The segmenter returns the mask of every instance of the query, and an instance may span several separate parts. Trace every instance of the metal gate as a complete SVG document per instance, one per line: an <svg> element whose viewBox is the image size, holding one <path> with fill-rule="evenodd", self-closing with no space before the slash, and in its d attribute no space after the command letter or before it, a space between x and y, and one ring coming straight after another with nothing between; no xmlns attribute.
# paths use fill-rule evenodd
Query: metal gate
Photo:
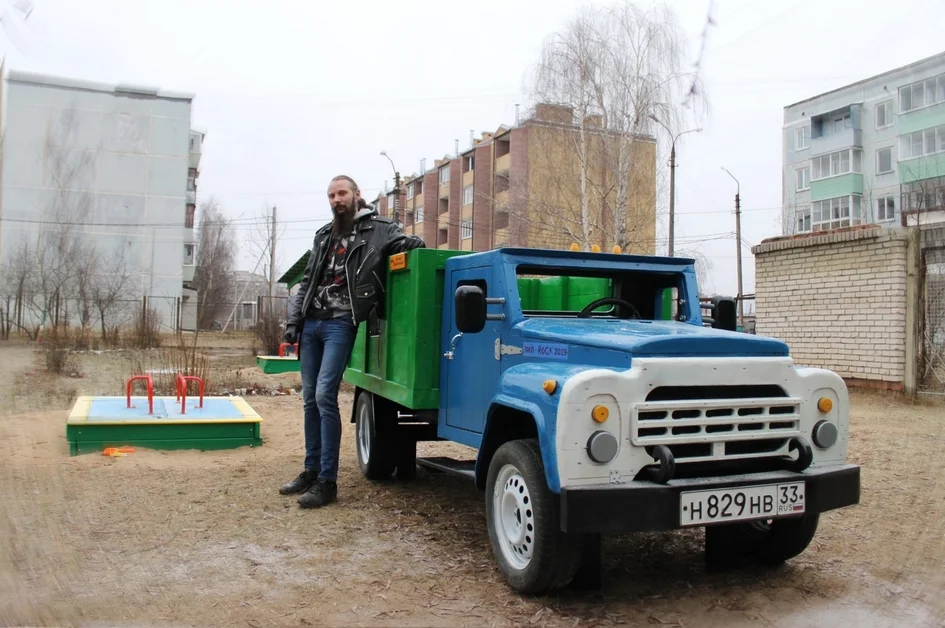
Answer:
<svg viewBox="0 0 945 628"><path fill-rule="evenodd" d="M935 246L922 249L919 277L919 334L922 342L918 343L918 385L920 392L931 394L945 394L945 246Z"/></svg>

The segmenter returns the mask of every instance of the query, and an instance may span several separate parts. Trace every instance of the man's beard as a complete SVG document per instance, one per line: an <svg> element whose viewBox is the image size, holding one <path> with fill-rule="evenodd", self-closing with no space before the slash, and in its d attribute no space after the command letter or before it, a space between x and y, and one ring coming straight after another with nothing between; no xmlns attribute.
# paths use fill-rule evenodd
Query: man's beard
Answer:
<svg viewBox="0 0 945 628"><path fill-rule="evenodd" d="M354 219L354 207L346 204L341 204L338 206L333 207L334 218L333 225L333 230L335 234L346 234L352 230Z"/></svg>

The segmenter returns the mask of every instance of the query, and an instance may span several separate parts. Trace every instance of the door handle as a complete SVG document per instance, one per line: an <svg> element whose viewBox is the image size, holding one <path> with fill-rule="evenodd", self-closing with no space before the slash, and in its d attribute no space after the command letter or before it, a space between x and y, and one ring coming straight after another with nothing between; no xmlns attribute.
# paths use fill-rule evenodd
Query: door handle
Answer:
<svg viewBox="0 0 945 628"><path fill-rule="evenodd" d="M452 360L455 354L455 348L456 342L464 335L460 332L453 336L450 342L450 350L444 353L444 357L448 360Z"/></svg>

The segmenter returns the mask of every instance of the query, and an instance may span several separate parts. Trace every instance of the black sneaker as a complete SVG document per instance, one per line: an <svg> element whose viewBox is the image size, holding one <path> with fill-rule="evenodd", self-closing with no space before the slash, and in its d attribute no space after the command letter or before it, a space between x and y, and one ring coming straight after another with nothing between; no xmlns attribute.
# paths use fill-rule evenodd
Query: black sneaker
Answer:
<svg viewBox="0 0 945 628"><path fill-rule="evenodd" d="M337 494L337 484L334 482L329 482L322 480L318 480L314 485L299 498L298 502L302 508L316 508L324 506L336 500Z"/></svg>
<svg viewBox="0 0 945 628"><path fill-rule="evenodd" d="M285 495L303 493L311 488L316 481L317 477L317 472L305 470L296 478L290 482L282 486L279 490L280 494Z"/></svg>

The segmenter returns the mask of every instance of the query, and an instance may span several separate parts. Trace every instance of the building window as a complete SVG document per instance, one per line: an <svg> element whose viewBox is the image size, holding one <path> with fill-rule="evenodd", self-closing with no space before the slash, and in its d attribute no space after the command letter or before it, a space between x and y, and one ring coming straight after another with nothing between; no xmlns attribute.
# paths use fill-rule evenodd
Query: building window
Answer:
<svg viewBox="0 0 945 628"><path fill-rule="evenodd" d="M849 173L861 173L861 151L858 149L846 149L840 151L816 157L812 159L812 180L817 180Z"/></svg>
<svg viewBox="0 0 945 628"><path fill-rule="evenodd" d="M440 185L444 185L450 181L450 169L449 166L439 169L439 181Z"/></svg>
<svg viewBox="0 0 945 628"><path fill-rule="evenodd" d="M474 193L472 184L463 188L463 205L468 205L473 203Z"/></svg>
<svg viewBox="0 0 945 628"><path fill-rule="evenodd" d="M388 209L392 211L395 207L396 194L390 194L387 198L388 204Z"/></svg>
<svg viewBox="0 0 945 628"><path fill-rule="evenodd" d="M853 195L833 198L812 203L812 231L822 231L852 226L861 224L861 217L860 196Z"/></svg>
<svg viewBox="0 0 945 628"><path fill-rule="evenodd" d="M474 169L474 155L470 155L465 157L463 163L463 173L468 172Z"/></svg>
<svg viewBox="0 0 945 628"><path fill-rule="evenodd" d="M473 228L472 219L468 220L463 220L461 223L461 238L464 240L472 238Z"/></svg>
<svg viewBox="0 0 945 628"><path fill-rule="evenodd" d="M849 112L833 118L833 133L835 134L843 132L846 129L852 128L852 120Z"/></svg>
<svg viewBox="0 0 945 628"><path fill-rule="evenodd" d="M185 227L190 229L194 228L195 217L196 205L192 204L188 204L186 207L185 218Z"/></svg>
<svg viewBox="0 0 945 628"><path fill-rule="evenodd" d="M902 197L900 205L902 211L911 211L935 209L945 207L945 175L913 182L902 186Z"/></svg>
<svg viewBox="0 0 945 628"><path fill-rule="evenodd" d="M810 187L810 174L811 170L809 166L800 169L796 171L797 178L796 189L798 191L808 190Z"/></svg>
<svg viewBox="0 0 945 628"><path fill-rule="evenodd" d="M797 232L802 233L811 231L811 211L810 207L804 207L797 210L796 214L797 226Z"/></svg>
<svg viewBox="0 0 945 628"><path fill-rule="evenodd" d="M938 127L915 132L907 135L900 136L900 160L905 160L912 159L941 152L945 152L945 124Z"/></svg>
<svg viewBox="0 0 945 628"><path fill-rule="evenodd" d="M876 168L877 174L884 174L893 172L892 157L892 151L891 147L888 147L877 150L876 155L877 163Z"/></svg>
<svg viewBox="0 0 945 628"><path fill-rule="evenodd" d="M412 185L408 185L407 188L407 193L406 197L408 200L414 198L414 188Z"/></svg>
<svg viewBox="0 0 945 628"><path fill-rule="evenodd" d="M184 244L184 254L183 265L194 265L195 261L195 244Z"/></svg>
<svg viewBox="0 0 945 628"><path fill-rule="evenodd" d="M800 128L796 129L796 150L802 150L808 148L810 145L810 126L808 124Z"/></svg>
<svg viewBox="0 0 945 628"><path fill-rule="evenodd" d="M895 213L895 201L893 196L885 196L877 199L877 221L890 221L894 219Z"/></svg>
<svg viewBox="0 0 945 628"><path fill-rule="evenodd" d="M421 204L421 206L417 207L415 211L415 223L422 223L424 220L424 208Z"/></svg>
<svg viewBox="0 0 945 628"><path fill-rule="evenodd" d="M892 100L880 103L878 103L875 108L875 125L877 129L888 127L892 124Z"/></svg>
<svg viewBox="0 0 945 628"><path fill-rule="evenodd" d="M945 74L939 76L910 84L899 89L900 113L904 113L942 102L945 102Z"/></svg>

